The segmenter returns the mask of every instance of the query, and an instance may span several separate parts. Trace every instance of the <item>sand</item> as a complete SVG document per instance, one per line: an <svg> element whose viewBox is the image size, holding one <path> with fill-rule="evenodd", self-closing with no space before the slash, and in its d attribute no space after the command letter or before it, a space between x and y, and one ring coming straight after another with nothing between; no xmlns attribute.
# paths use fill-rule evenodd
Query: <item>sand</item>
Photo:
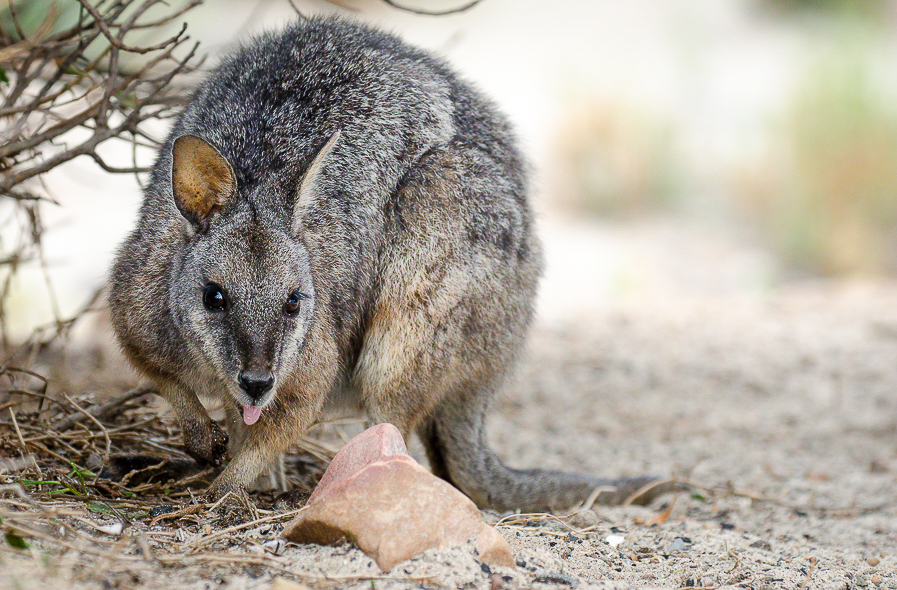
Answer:
<svg viewBox="0 0 897 590"><path fill-rule="evenodd" d="M792 285L762 294L612 305L582 321L537 325L517 378L494 406L490 419L491 442L509 465L574 469L612 476L654 473L691 482L695 491L663 496L647 507L595 507L568 517L483 514L510 542L518 566L514 570L484 567L469 548L425 553L385 573L353 546L284 545L276 540L283 525L275 520L208 539L221 528L160 523L150 527L140 518L116 535L95 528L116 523L114 515L90 513L78 502L60 503L66 512L56 521L32 517L43 537L25 535L29 549L0 549L0 588L85 588L270 589L279 578L311 588L790 588L897 588L897 283L814 283ZM15 510L7 494L3 510Z"/></svg>

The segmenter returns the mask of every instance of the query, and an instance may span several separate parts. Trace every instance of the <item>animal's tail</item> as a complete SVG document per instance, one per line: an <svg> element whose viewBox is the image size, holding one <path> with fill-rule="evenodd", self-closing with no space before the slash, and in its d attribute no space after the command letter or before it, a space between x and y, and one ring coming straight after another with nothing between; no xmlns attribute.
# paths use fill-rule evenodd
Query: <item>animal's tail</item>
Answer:
<svg viewBox="0 0 897 590"><path fill-rule="evenodd" d="M663 493L685 489L681 484L655 476L649 476L615 479L605 479L582 473L537 469L513 469L505 466L488 446L485 436L485 408L469 408L465 410L448 406L442 408L417 431L426 448L433 472L449 481L474 500L479 507L501 511L542 512L565 509L584 503L619 504L626 502L646 504Z"/></svg>

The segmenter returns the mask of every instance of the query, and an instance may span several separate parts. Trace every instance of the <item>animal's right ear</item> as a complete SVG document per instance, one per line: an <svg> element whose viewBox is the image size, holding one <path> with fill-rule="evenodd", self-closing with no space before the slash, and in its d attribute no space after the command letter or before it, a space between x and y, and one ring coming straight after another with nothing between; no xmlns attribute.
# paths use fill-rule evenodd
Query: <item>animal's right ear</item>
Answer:
<svg viewBox="0 0 897 590"><path fill-rule="evenodd" d="M201 138L191 135L184 135L175 140L172 150L172 188L176 205L183 216L194 225L199 226L207 224L213 216L227 210L232 202L236 193L237 186L235 174L231 166L213 146Z"/></svg>
<svg viewBox="0 0 897 590"><path fill-rule="evenodd" d="M324 163L328 155L339 140L341 131L337 130L319 151L306 170L303 176L294 206L292 224L293 234L298 234L300 230L302 217L309 208L318 192Z"/></svg>

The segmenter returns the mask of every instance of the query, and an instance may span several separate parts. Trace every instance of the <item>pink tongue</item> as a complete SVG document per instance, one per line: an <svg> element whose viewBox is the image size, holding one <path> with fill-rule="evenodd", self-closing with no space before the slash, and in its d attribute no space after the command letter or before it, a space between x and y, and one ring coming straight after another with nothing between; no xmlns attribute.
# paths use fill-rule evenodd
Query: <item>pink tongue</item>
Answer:
<svg viewBox="0 0 897 590"><path fill-rule="evenodd" d="M243 417L245 425L251 425L255 423L259 418L261 414L262 408L255 406L244 406L243 411Z"/></svg>

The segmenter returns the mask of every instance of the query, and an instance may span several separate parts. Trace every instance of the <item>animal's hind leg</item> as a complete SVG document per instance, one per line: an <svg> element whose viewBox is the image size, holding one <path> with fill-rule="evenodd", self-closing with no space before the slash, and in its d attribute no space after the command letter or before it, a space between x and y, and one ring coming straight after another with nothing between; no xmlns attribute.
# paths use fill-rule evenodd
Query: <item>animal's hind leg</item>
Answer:
<svg viewBox="0 0 897 590"><path fill-rule="evenodd" d="M543 510L550 507L565 508L585 499L598 487L619 485L598 499L620 502L649 478L614 482L582 474L540 470L507 469L486 444L485 411L491 396L511 369L523 344L532 313L541 256L528 211L522 203L522 188L509 181L509 171L469 145L457 144L448 151L433 150L408 173L389 210L377 301L370 311L352 382L373 422L393 422L405 436L416 428L427 448L434 471L468 494L479 506L500 509Z"/></svg>

